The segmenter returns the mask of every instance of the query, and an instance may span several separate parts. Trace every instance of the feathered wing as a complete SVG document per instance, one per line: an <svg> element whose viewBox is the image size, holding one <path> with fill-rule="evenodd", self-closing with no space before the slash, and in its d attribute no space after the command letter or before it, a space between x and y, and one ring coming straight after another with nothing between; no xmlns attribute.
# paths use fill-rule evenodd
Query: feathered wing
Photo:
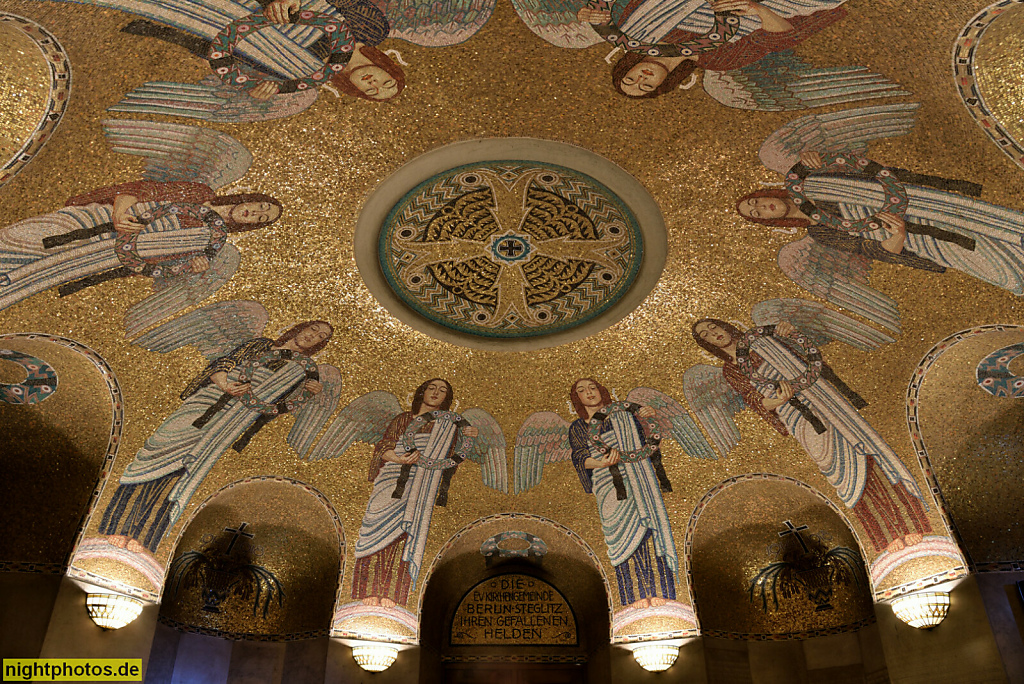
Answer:
<svg viewBox="0 0 1024 684"><path fill-rule="evenodd" d="M215 258L211 260L208 269L200 273L187 273L172 277L154 279L153 285L154 293L129 309L125 317L126 338L131 338L153 325L209 297L227 282L238 268L241 258L237 248L230 244L225 244Z"/></svg>
<svg viewBox="0 0 1024 684"><path fill-rule="evenodd" d="M701 364L692 367L685 372L683 378L684 395L690 407L722 455L726 456L739 443L741 436L734 419L735 414L747 408L741 396L727 382L720 367Z"/></svg>
<svg viewBox="0 0 1024 684"><path fill-rule="evenodd" d="M226 186L241 178L252 164L252 155L239 141L228 135L209 128L142 120L117 120L103 121L103 131L114 151L143 157L147 159L143 177L148 180L161 181L191 181L204 183L214 189Z"/></svg>
<svg viewBox="0 0 1024 684"><path fill-rule="evenodd" d="M304 457L312 445L317 435L339 403L342 386L340 371L334 366L329 364L318 364L317 368L322 391L303 404L294 414L295 420L286 440L300 457Z"/></svg>
<svg viewBox="0 0 1024 684"><path fill-rule="evenodd" d="M482 408L473 408L464 412L463 416L471 425L479 430L479 434L473 441L473 446L468 457L481 466L482 483L491 488L508 493L508 481L506 447L506 440L502 430L494 418Z"/></svg>
<svg viewBox="0 0 1024 684"><path fill-rule="evenodd" d="M418 45L430 47L447 46L461 43L472 37L487 23L496 5L496 0L373 0L386 16L390 25L389 37L404 40Z"/></svg>
<svg viewBox="0 0 1024 684"><path fill-rule="evenodd" d="M703 87L710 96L728 107L764 111L787 111L827 106L868 99L909 95L910 93L899 89L899 85L878 74L869 72L863 67L839 67L817 68L799 59L791 49L769 54L748 66L728 71L704 71Z"/></svg>
<svg viewBox="0 0 1024 684"><path fill-rule="evenodd" d="M832 310L822 304L808 300L792 298L765 300L755 305L751 312L751 318L756 325L774 325L782 321L787 321L807 336L816 346L822 346L834 340L840 341L863 350L878 349L881 345L895 342L893 338L861 322Z"/></svg>
<svg viewBox="0 0 1024 684"><path fill-rule="evenodd" d="M804 116L793 120L779 128L768 137L760 148L759 157L766 167L784 175L799 161L801 153L813 151L817 152L836 151L863 152L871 141L882 138L896 137L908 134L915 124L916 110L920 107L920 103L896 103L884 105L849 109L831 113Z"/></svg>
<svg viewBox="0 0 1024 684"><path fill-rule="evenodd" d="M567 460L571 457L571 449L569 441L569 423L555 412L534 412L527 418L517 433L514 449L514 462L513 469L514 483L513 492L517 494L526 491L540 483L545 463Z"/></svg>
<svg viewBox="0 0 1024 684"><path fill-rule="evenodd" d="M382 438L390 421L402 412L398 399L388 392L380 391L373 391L358 397L346 406L338 415L312 451L306 458L311 461L341 456L356 442L376 443Z"/></svg>
<svg viewBox="0 0 1024 684"><path fill-rule="evenodd" d="M785 275L811 293L897 333L901 331L898 305L894 300L870 286L869 280L873 260L861 255L837 250L820 244L809 236L784 246L778 254L778 264Z"/></svg>
<svg viewBox="0 0 1024 684"><path fill-rule="evenodd" d="M577 12L588 4L587 0L512 0L513 7L527 27L542 39L558 47L571 48L584 48L602 42L601 38L588 23L578 21Z"/></svg>
<svg viewBox="0 0 1024 684"><path fill-rule="evenodd" d="M299 113L310 107L317 99L318 89L313 88L290 93L278 94L264 100L251 97L246 91L224 84L218 77L210 75L197 84L166 82L148 82L134 89L108 111L153 115L170 115L221 123L241 123L285 118Z"/></svg>
<svg viewBox="0 0 1024 684"><path fill-rule="evenodd" d="M157 327L136 339L132 343L151 351L166 353L188 345L193 345L208 359L215 359L224 356L241 343L261 335L268 319L267 311L258 302L232 300L205 306Z"/></svg>
<svg viewBox="0 0 1024 684"><path fill-rule="evenodd" d="M650 388L640 387L631 391L627 397L628 401L652 408L656 411L654 418L657 422L662 433L669 435L681 446L688 455L703 459L716 459L717 456L686 409L669 395Z"/></svg>

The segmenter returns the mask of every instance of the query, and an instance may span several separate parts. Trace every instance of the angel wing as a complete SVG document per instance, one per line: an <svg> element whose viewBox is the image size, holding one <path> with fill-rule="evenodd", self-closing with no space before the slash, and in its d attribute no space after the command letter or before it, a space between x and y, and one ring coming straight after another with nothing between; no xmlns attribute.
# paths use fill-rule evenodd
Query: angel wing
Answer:
<svg viewBox="0 0 1024 684"><path fill-rule="evenodd" d="M490 18L497 0L372 0L386 16L391 28L388 36L423 46L432 47L455 45L466 41L478 32Z"/></svg>
<svg viewBox="0 0 1024 684"><path fill-rule="evenodd" d="M204 183L215 190L235 182L245 174L252 162L252 155L238 140L226 134L207 128L185 125L139 120L105 120L102 129L114 151L145 157L146 165L143 175L146 180L163 181L191 181Z"/></svg>
<svg viewBox="0 0 1024 684"><path fill-rule="evenodd" d="M913 128L919 103L900 103L843 110L833 113L804 116L793 120L778 129L767 138L760 148L759 156L765 167L785 175L799 160L801 153L809 151L864 151L869 143L876 139L906 135Z"/></svg>
<svg viewBox="0 0 1024 684"><path fill-rule="evenodd" d="M542 39L558 47L571 48L584 48L602 42L601 38L588 23L578 21L577 12L588 4L587 0L512 0L513 7L527 27Z"/></svg>
<svg viewBox="0 0 1024 684"><path fill-rule="evenodd" d="M514 481L513 493L517 494L526 491L539 484L545 463L567 460L571 457L571 449L569 441L569 423L555 412L534 412L527 418L517 433L514 449L514 463L513 467Z"/></svg>
<svg viewBox="0 0 1024 684"><path fill-rule="evenodd" d="M703 459L717 459L716 455L685 408L669 395L650 388L640 387L631 391L627 396L627 400L653 409L657 412L654 417L663 433L671 436L690 456Z"/></svg>
<svg viewBox="0 0 1024 684"><path fill-rule="evenodd" d="M356 398L341 411L310 454L306 456L307 460L314 461L341 456L356 442L376 443L382 438L387 427L391 420L402 412L398 399L388 392L380 391L373 391ZM305 450L299 453L304 454Z"/></svg>
<svg viewBox="0 0 1024 684"><path fill-rule="evenodd" d="M863 67L838 67L816 68L797 57L791 49L769 54L748 66L728 71L704 71L703 87L710 96L728 107L765 111L787 111L826 106L868 99L909 95L910 93L899 89L899 85Z"/></svg>
<svg viewBox="0 0 1024 684"><path fill-rule="evenodd" d="M181 317L172 320L135 339L133 344L151 351L166 353L192 344L208 359L215 359L224 356L242 342L260 336L269 317L262 305L253 301L232 300L205 306Z"/></svg>
<svg viewBox="0 0 1024 684"><path fill-rule="evenodd" d="M751 318L755 325L773 325L783 321L788 321L807 336L816 346L822 346L834 340L840 341L863 350L878 349L881 345L895 342L893 338L867 325L832 310L820 303L802 299L772 299L763 301L755 305L751 312Z"/></svg>
<svg viewBox="0 0 1024 684"><path fill-rule="evenodd" d="M897 333L901 331L898 305L894 300L870 286L868 277L871 271L872 260L862 255L841 251L822 245L809 236L787 245L780 250L778 257L779 266L786 276L811 293Z"/></svg>
<svg viewBox="0 0 1024 684"><path fill-rule="evenodd" d="M318 364L317 369L319 376L318 380L323 387L322 391L308 401L294 414L295 420L287 438L288 444L303 458L314 442L316 436L334 411L339 401L342 387L340 371L334 366L329 364Z"/></svg>
<svg viewBox="0 0 1024 684"><path fill-rule="evenodd" d="M154 293L129 309L125 317L126 338L131 338L153 325L209 297L227 282L238 268L241 258L237 248L227 242L211 262L208 270L195 274L187 273L174 277L154 279L153 284Z"/></svg>
<svg viewBox="0 0 1024 684"><path fill-rule="evenodd" d="M288 117L299 113L310 107L317 100L319 89L314 88L275 95L265 100L260 100L249 95L243 90L224 84L217 76L209 75L197 84L166 82L148 82L130 92L108 111L154 115L171 115L213 122L238 123L273 120Z"/></svg>
<svg viewBox="0 0 1024 684"><path fill-rule="evenodd" d="M734 420L734 415L747 408L741 396L727 383L720 367L701 364L692 367L685 372L683 378L684 394L689 405L721 454L725 457L739 442L741 437L739 429Z"/></svg>
<svg viewBox="0 0 1024 684"><path fill-rule="evenodd" d="M480 465L483 483L490 488L507 493L508 485L506 450L506 440L500 427L492 416L482 408L474 408L464 411L463 416L471 425L479 430L479 435L473 440L473 448L468 457Z"/></svg>

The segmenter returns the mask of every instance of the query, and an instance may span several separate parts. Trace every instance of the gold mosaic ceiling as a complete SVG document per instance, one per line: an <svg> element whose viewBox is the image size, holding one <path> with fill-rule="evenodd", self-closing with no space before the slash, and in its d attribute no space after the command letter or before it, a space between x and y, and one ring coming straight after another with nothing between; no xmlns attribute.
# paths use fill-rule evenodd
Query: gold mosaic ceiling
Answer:
<svg viewBox="0 0 1024 684"><path fill-rule="evenodd" d="M653 387L684 403L682 373L695 364L716 362L694 345L689 326L703 315L749 323L752 306L768 298L813 297L785 277L775 263L779 250L795 238L745 221L733 209L737 197L778 178L759 163L758 148L774 130L806 112L753 112L723 107L696 87L652 100L631 101L612 92L603 44L580 50L558 49L532 34L505 1L478 35L459 45L429 48L388 39L382 47L399 49L406 63L407 89L385 104L323 93L310 108L290 118L249 124L209 124L183 119L106 112L129 91L148 81L195 83L209 73L208 65L177 46L119 31L134 18L118 11L77 4L0 0L0 10L31 19L51 31L70 56L75 82L66 115L42 152L0 189L0 210L6 224L57 210L71 196L140 177L141 161L113 151L100 130L103 119L148 119L215 128L236 138L253 154L251 169L233 187L268 193L282 200L285 215L270 227L231 239L241 253L241 267L211 301L252 300L266 308L268 334L307 319L330 320L337 331L318 361L340 370L340 407L371 390L390 391L403 404L421 381L438 376L450 379L460 411L479 406L494 416L511 448L520 425L534 412L552 411L571 421L567 392L576 378L593 376L623 399L634 387ZM432 338L399 322L376 301L362 282L353 255L353 235L363 201L379 184L412 158L451 142L510 135L575 144L608 158L637 179L660 205L669 235L665 271L649 296L624 320L583 340L533 352L482 351ZM798 46L800 57L821 66L858 64L892 79L912 94L893 101L921 103L909 134L871 144L869 157L886 165L982 184L984 201L1024 211L1024 173L987 138L969 116L952 83L949 52L958 31L986 2L929 4L849 1L849 16ZM899 303L903 327L895 342L869 352L834 343L823 351L828 364L869 403L860 413L901 458L926 494L930 527L940 536L946 530L908 436L905 403L908 382L922 356L940 339L973 326L1021 321L1020 298L955 270L938 274L880 263L871 274L871 284ZM0 332L43 332L79 340L98 352L115 371L124 396L124 437L96 511L109 505L118 479L149 435L182 404L179 394L206 363L192 347L161 354L128 343L121 324L126 308L150 294L146 278L122 278L61 298L53 288L0 311ZM250 476L278 475L309 483L334 504L352 550L371 491L366 475L371 449L358 444L338 459L303 461L285 445L291 419L271 421L242 453L226 452L199 487L166 540L175 539L196 507L225 484ZM617 592L594 504L568 462L548 464L539 486L515 496L483 486L476 464L463 464L452 482L447 508L436 509L425 551L425 567L452 535L481 516L515 509L546 517L573 530L594 549ZM727 478L753 472L779 473L804 481L843 507L835 489L794 439L782 436L749 410L736 416L743 440L725 458L697 460L666 439L663 463L673 490L663 496L679 553L691 514L706 492ZM1019 96L1024 65L1011 31L986 46L978 65L986 70L985 99L1011 132L1024 118ZM30 121L39 105L31 97L2 97L0 115L6 121ZM874 586L876 591L920 578L895 571ZM934 405L962 410L947 391L928 389ZM93 566L90 570L131 586L136 575ZM945 556L923 574L955 568L960 562ZM1003 500L984 503L1005 510L1019 500L1019 491ZM172 556L171 540L154 553L160 565ZM348 598L353 580L347 568L340 590ZM93 515L85 536L98 536L99 515ZM90 414L97 427L109 425L109 414ZM988 482L970 480L976 491L988 490Z"/></svg>

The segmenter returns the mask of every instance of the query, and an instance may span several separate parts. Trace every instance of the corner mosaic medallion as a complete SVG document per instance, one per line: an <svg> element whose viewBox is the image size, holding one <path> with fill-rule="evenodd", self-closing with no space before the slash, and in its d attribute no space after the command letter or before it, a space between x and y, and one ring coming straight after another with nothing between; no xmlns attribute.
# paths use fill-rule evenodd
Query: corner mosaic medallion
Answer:
<svg viewBox="0 0 1024 684"><path fill-rule="evenodd" d="M640 185L611 162L579 148L536 140L512 146L505 139L455 145L432 152L404 167L382 187L395 180L402 186L383 201L374 195L363 212L377 213L374 250L376 263L368 283L380 300L394 299L405 312L388 307L394 314L418 327L405 313L413 311L431 334L453 333L459 342L474 338L503 343L557 336L542 346L581 337L615 322L635 307L656 281L664 261L664 230L658 210ZM521 156L465 162L482 149L491 152L527 152ZM440 153L445 165L417 163ZM646 273L646 287L634 288L642 272ZM382 276L376 290L371 276ZM360 270L367 276L366 261L360 261ZM359 221L367 229L365 214Z"/></svg>

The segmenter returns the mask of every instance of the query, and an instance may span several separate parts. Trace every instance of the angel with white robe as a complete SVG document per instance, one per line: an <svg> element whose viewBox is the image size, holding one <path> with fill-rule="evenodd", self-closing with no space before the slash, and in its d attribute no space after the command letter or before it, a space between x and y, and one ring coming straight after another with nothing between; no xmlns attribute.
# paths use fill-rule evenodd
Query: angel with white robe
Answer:
<svg viewBox="0 0 1024 684"><path fill-rule="evenodd" d="M868 404L852 390L822 361L810 358L820 346L836 339L866 351L895 340L864 324L830 310L823 305L800 299L775 299L758 303L750 314L757 328L745 333L730 323L708 317L693 324L692 335L699 346L723 361L724 366L696 365L686 371L683 378L684 393L690 406L722 454L727 455L739 442L741 436L733 415L749 407L781 435L795 437L863 527L875 552L894 552L922 541L924 535L931 532L921 489L898 455L857 411ZM809 371L814 364L821 370L817 376Z"/></svg>
<svg viewBox="0 0 1024 684"><path fill-rule="evenodd" d="M219 195L214 191L243 177L253 158L239 140L206 128L143 121L115 120L104 122L103 129L115 151L146 157L144 180L105 187L70 199L64 208L49 214L28 218L0 230L0 310L57 285L62 297L116 278L139 276L152 278L154 293L128 310L125 322L129 337L210 296L229 280L240 264L240 252L226 238L270 225L282 215L282 204L275 198L259 193Z"/></svg>
<svg viewBox="0 0 1024 684"><path fill-rule="evenodd" d="M295 419L287 443L300 454L305 452L338 404L342 379L336 367L314 362L314 357L325 348L334 331L326 321L307 321L293 326L274 338L262 336L269 317L262 305L251 301L229 301L210 305L157 327L136 340L134 344L163 354L191 344L210 361L181 394L183 404L154 431L121 476L118 487L105 510L98 530L110 543L135 553L155 552L161 540L180 517L199 486L229 447L241 453L256 433L270 421L289 413Z"/></svg>
<svg viewBox="0 0 1024 684"><path fill-rule="evenodd" d="M602 42L615 47L605 60L609 62L619 48L626 53L612 68L613 87L621 94L631 98L653 98L673 91L692 87L697 82L696 69L703 69L703 89L716 100L729 107L766 111L780 111L818 107L873 98L907 95L896 84L862 67L814 67L795 56L793 48L846 16L845 0L710 0L646 0L630 2L623 0L512 0L523 21L545 40L564 47L584 47Z"/></svg>
<svg viewBox="0 0 1024 684"><path fill-rule="evenodd" d="M459 414L451 410L454 393L449 381L436 377L421 384L413 394L411 410L404 412L397 398L388 392L375 391L359 397L342 410L309 456L309 460L341 457L355 442L374 443L368 478L373 486L355 547L352 599L374 606L389 608L406 604L420 574L434 506L447 506L449 487L459 464L467 459L480 465L483 484L498 491L507 492L507 471L504 434L490 413L477 407Z"/></svg>
<svg viewBox="0 0 1024 684"><path fill-rule="evenodd" d="M676 600L676 577L680 568L671 526L662 493L673 491L664 467L659 446L662 434L673 437L691 457L714 460L715 454L686 410L671 397L659 391L643 387L632 390L625 401L614 401L607 388L589 377L575 381L570 389L570 400L579 417L570 424L553 411L531 413L520 429L516 438L514 472L516 493L528 490L540 482L545 463L571 459L585 493L594 494L610 561L615 570L621 606L641 609Z"/></svg>
<svg viewBox="0 0 1024 684"><path fill-rule="evenodd" d="M975 184L886 167L864 157L867 145L875 139L905 135L912 129L918 104L911 103L845 110L831 114L800 117L774 132L759 149L764 166L785 176L785 187L756 191L737 200L737 211L748 220L786 232L804 228L809 234L779 250L778 266L790 279L814 294L898 333L900 318L896 301L871 287L868 278L876 261L938 273L954 269L1019 295L1024 295L1024 212L994 205L976 198L982 189Z"/></svg>

